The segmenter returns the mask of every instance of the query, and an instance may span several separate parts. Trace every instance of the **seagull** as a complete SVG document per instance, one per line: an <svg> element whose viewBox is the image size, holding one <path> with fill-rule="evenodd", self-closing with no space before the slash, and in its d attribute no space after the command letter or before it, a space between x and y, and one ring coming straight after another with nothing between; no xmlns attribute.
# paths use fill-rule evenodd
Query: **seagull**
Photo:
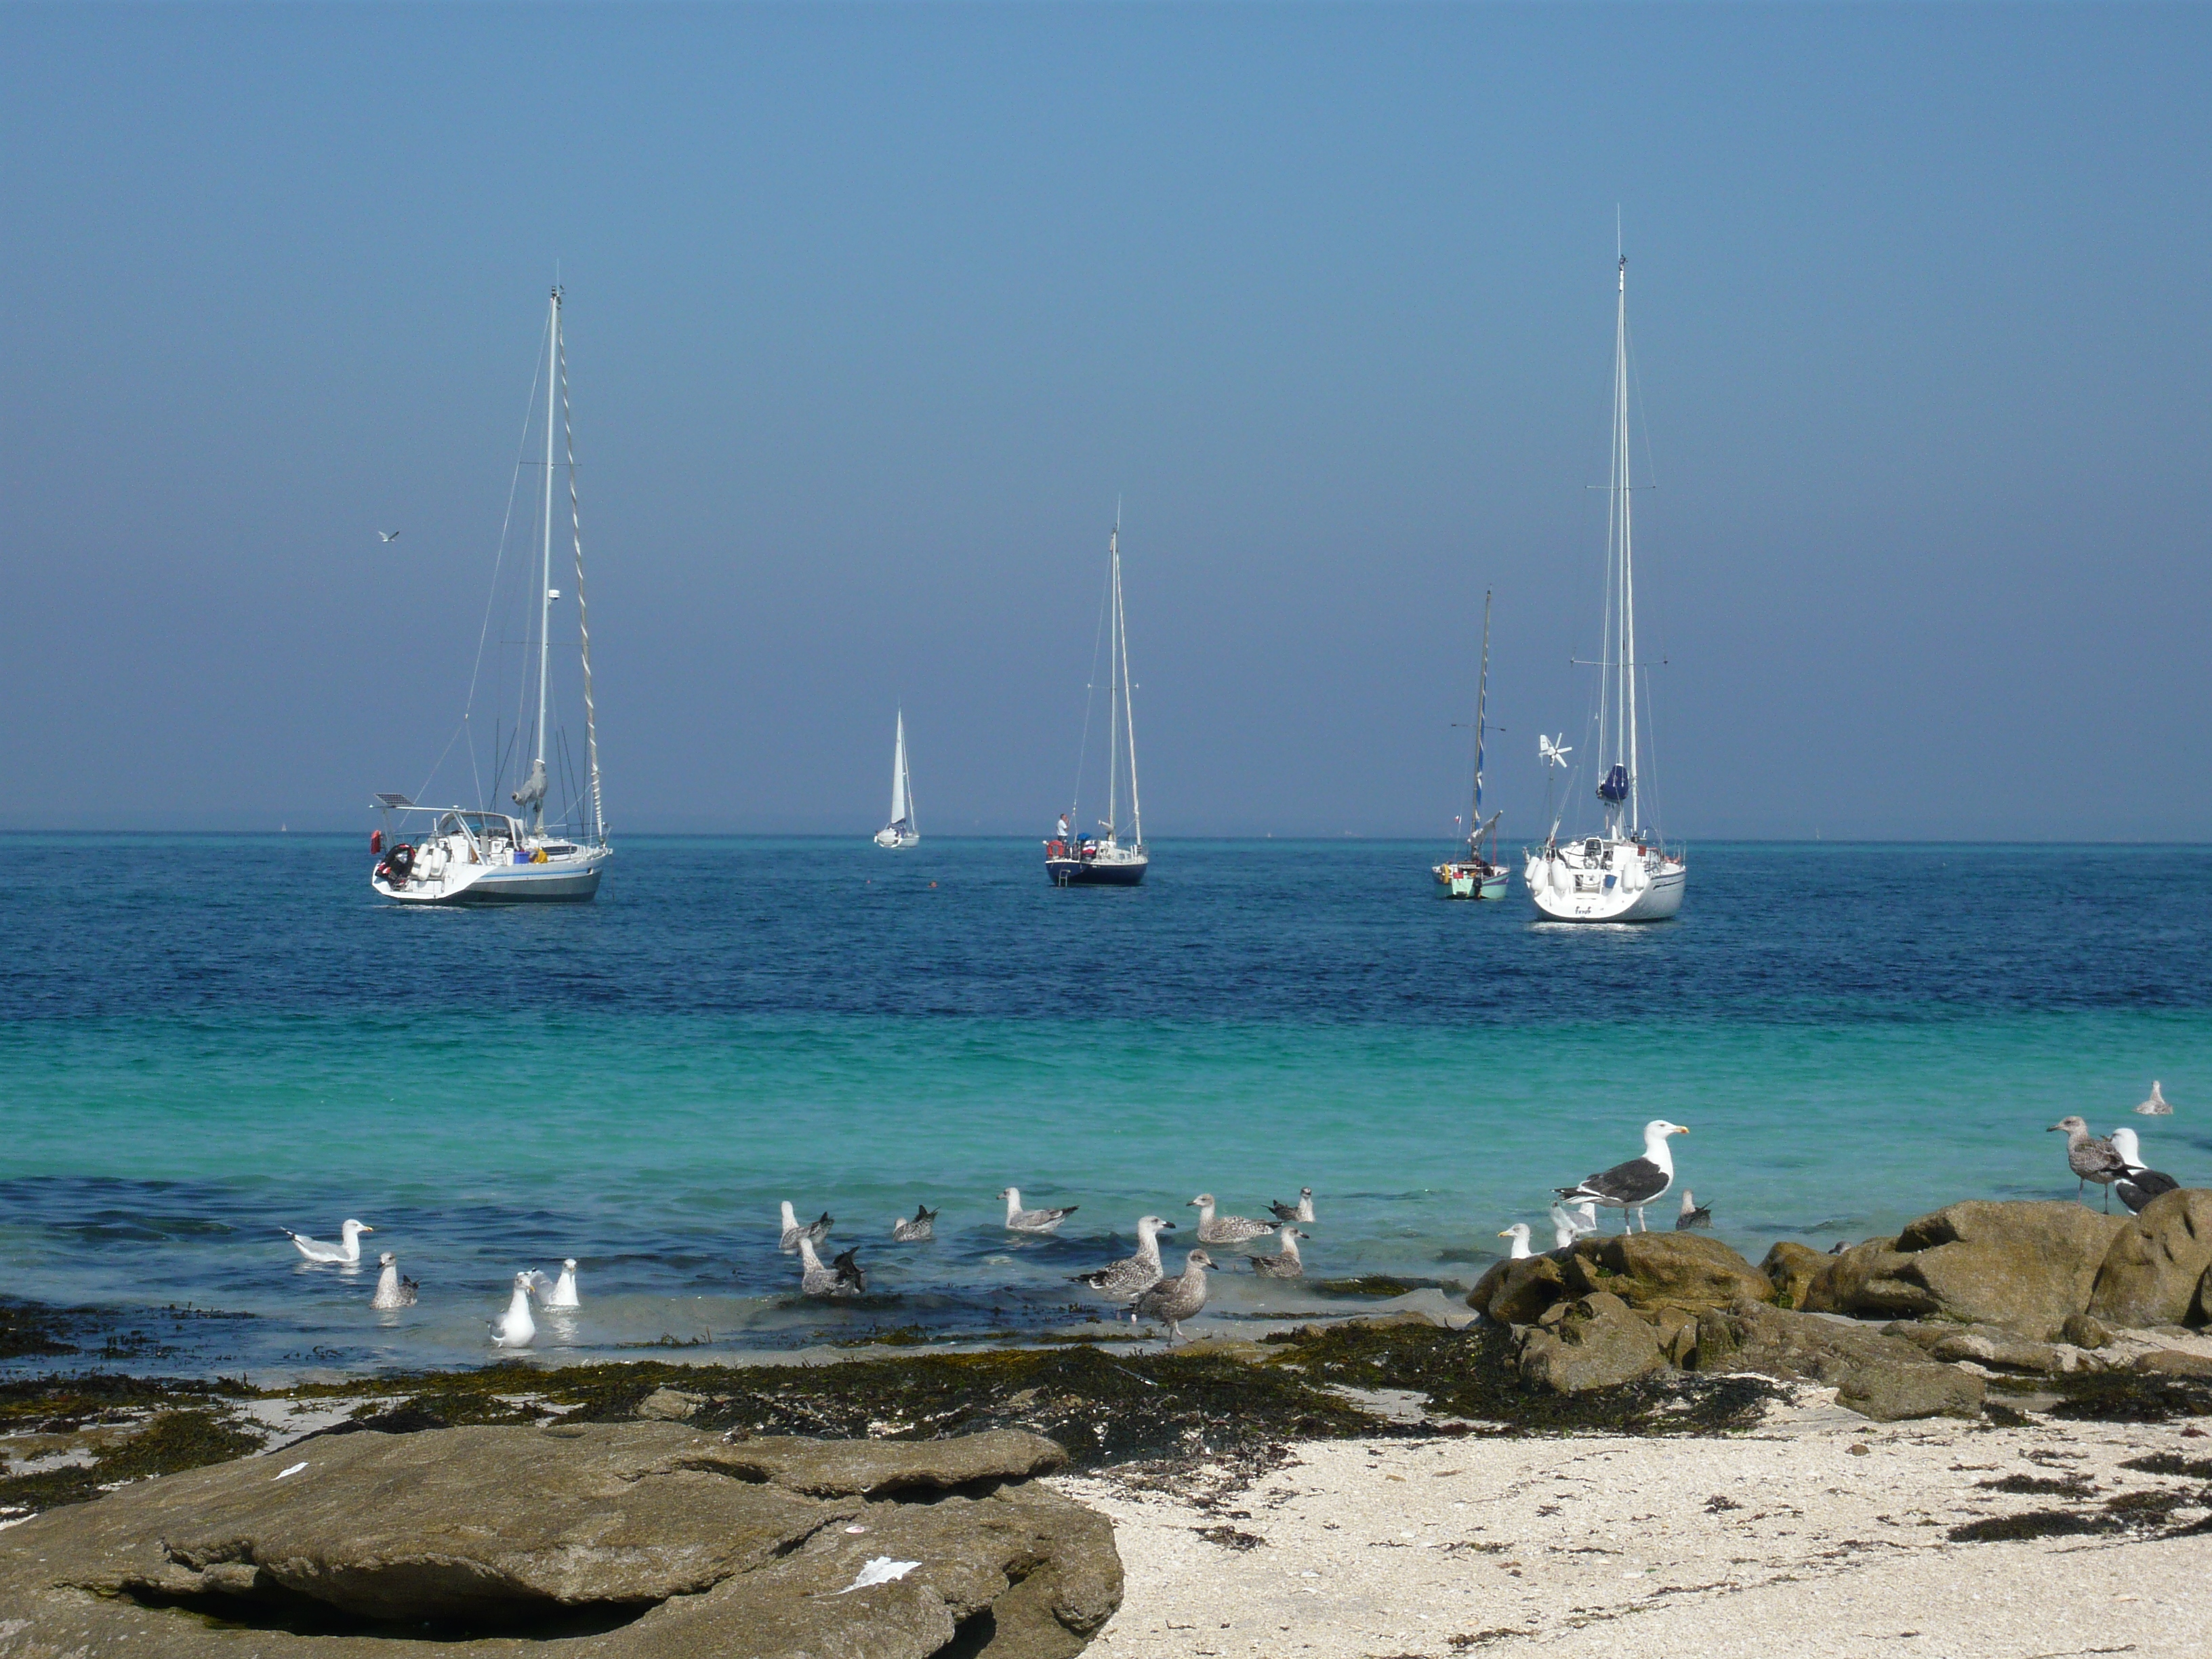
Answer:
<svg viewBox="0 0 2212 1659"><path fill-rule="evenodd" d="M2111 1139L2092 1137L2084 1121L2078 1115L2069 1115L2049 1127L2049 1131L2066 1133L2069 1166L2077 1176L2077 1200L2082 1197L2087 1182L2095 1182L2106 1189L2104 1209L2109 1212L2111 1183L2124 1171L2124 1166Z"/></svg>
<svg viewBox="0 0 2212 1659"><path fill-rule="evenodd" d="M1294 1226L1285 1224L1280 1230L1278 1252L1272 1255L1255 1255L1251 1257L1254 1271L1258 1276L1276 1279L1296 1279L1304 1277L1304 1267L1297 1243L1297 1239L1308 1236Z"/></svg>
<svg viewBox="0 0 2212 1659"><path fill-rule="evenodd" d="M1073 1281L1084 1285L1099 1295L1123 1303L1131 1302L1158 1283L1164 1275L1157 1235L1161 1231L1176 1230L1174 1224L1152 1214L1139 1218L1136 1224L1138 1244L1135 1255L1112 1261L1103 1268L1074 1277Z"/></svg>
<svg viewBox="0 0 2212 1659"><path fill-rule="evenodd" d="M1009 1186L998 1195L1006 1202L1006 1229L1011 1231L1039 1235L1054 1233L1066 1217L1076 1212L1079 1206L1071 1206L1062 1208L1026 1209L1023 1207L1019 1188Z"/></svg>
<svg viewBox="0 0 2212 1659"><path fill-rule="evenodd" d="M394 529L393 531L380 531L376 532L380 543L388 544L397 540L402 532Z"/></svg>
<svg viewBox="0 0 2212 1659"><path fill-rule="evenodd" d="M1584 1230L1579 1224L1577 1218L1568 1212L1561 1202L1555 1199L1550 1207L1549 1212L1554 1231L1553 1250L1571 1249Z"/></svg>
<svg viewBox="0 0 2212 1659"><path fill-rule="evenodd" d="M1571 1204L1595 1204L1623 1210L1625 1231L1634 1231L1627 1225L1627 1212L1632 1209L1645 1231L1649 1231L1644 1206L1662 1196L1671 1185L1674 1172L1667 1138L1675 1133L1688 1133L1687 1127L1662 1119L1650 1121L1644 1127L1644 1155L1585 1178L1576 1187L1555 1190Z"/></svg>
<svg viewBox="0 0 2212 1659"><path fill-rule="evenodd" d="M1215 1212L1216 1199L1209 1193L1203 1193L1188 1201L1188 1206L1199 1208L1200 1214L1196 1235L1200 1244L1235 1245L1274 1232L1280 1224L1232 1216L1218 1218Z"/></svg>
<svg viewBox="0 0 2212 1659"><path fill-rule="evenodd" d="M1517 1260L1529 1257L1532 1253L1529 1248L1530 1230L1528 1224L1523 1222L1514 1224L1497 1236L1512 1239L1509 1259Z"/></svg>
<svg viewBox="0 0 2212 1659"><path fill-rule="evenodd" d="M1682 1205L1674 1224L1677 1231L1708 1229L1711 1226L1711 1206L1696 1206L1691 1191L1686 1188L1682 1195Z"/></svg>
<svg viewBox="0 0 2212 1659"><path fill-rule="evenodd" d="M503 1349L526 1347L534 1340L537 1328L530 1309L531 1291L544 1282L544 1274L534 1272L518 1272L514 1278L513 1294L507 1310L500 1320L487 1322L493 1346Z"/></svg>
<svg viewBox="0 0 2212 1659"><path fill-rule="evenodd" d="M849 1285L842 1267L830 1267L823 1265L816 1251L812 1239L802 1234L797 1248L801 1261L801 1292L805 1296L821 1297L857 1294L857 1287Z"/></svg>
<svg viewBox="0 0 2212 1659"><path fill-rule="evenodd" d="M1214 1265L1204 1250L1194 1249L1188 1254L1184 1273L1177 1279L1164 1279L1137 1298L1133 1316L1157 1320L1168 1324L1171 1340L1182 1340L1181 1322L1195 1316L1204 1307L1207 1294L1206 1270Z"/></svg>
<svg viewBox="0 0 2212 1659"><path fill-rule="evenodd" d="M783 1253L793 1253L798 1249L801 1236L816 1243L826 1237L833 1223L833 1218L826 1210L816 1221L807 1224L802 1228L797 1221L793 1207L788 1200L781 1203L781 1229L780 1249Z"/></svg>
<svg viewBox="0 0 2212 1659"><path fill-rule="evenodd" d="M1271 1201L1269 1208L1280 1221L1312 1223L1316 1219L1314 1210L1312 1188L1301 1187L1298 1199L1294 1205L1286 1205L1279 1201Z"/></svg>
<svg viewBox="0 0 2212 1659"><path fill-rule="evenodd" d="M420 1285L412 1278L403 1278L398 1273L395 1254L386 1250L380 1255L380 1273L378 1284L370 1304L373 1310L385 1310L416 1305Z"/></svg>
<svg viewBox="0 0 2212 1659"><path fill-rule="evenodd" d="M2137 1212L2160 1194L2176 1189L2179 1183L2170 1175L2147 1168L2141 1162L2136 1132L2125 1127L2115 1129L2111 1138L2114 1150L2124 1164L2124 1171L2112 1185L2130 1212Z"/></svg>
<svg viewBox="0 0 2212 1659"><path fill-rule="evenodd" d="M374 1231L374 1228L349 1218L341 1225L342 1243L335 1245L283 1229L302 1256L311 1262L325 1264L357 1265L361 1258L360 1235Z"/></svg>
<svg viewBox="0 0 2212 1659"><path fill-rule="evenodd" d="M575 1278L577 1261L574 1258L565 1258L562 1264L562 1270L550 1293L544 1299L543 1305L549 1309L560 1310L574 1310L580 1306Z"/></svg>
<svg viewBox="0 0 2212 1659"><path fill-rule="evenodd" d="M832 1266L839 1289L833 1294L860 1294L866 1292L867 1286L865 1273L857 1262L857 1246L848 1249L833 1259Z"/></svg>
<svg viewBox="0 0 2212 1659"><path fill-rule="evenodd" d="M895 1218L891 1224L891 1237L895 1243L915 1243L933 1240L934 1236L933 1224L939 1212L919 1205L913 1218Z"/></svg>
<svg viewBox="0 0 2212 1659"><path fill-rule="evenodd" d="M2146 1115L2167 1115L2172 1114L2173 1109L2163 1097L2159 1081L2154 1079L2152 1085L2150 1096L2133 1109L2136 1114Z"/></svg>

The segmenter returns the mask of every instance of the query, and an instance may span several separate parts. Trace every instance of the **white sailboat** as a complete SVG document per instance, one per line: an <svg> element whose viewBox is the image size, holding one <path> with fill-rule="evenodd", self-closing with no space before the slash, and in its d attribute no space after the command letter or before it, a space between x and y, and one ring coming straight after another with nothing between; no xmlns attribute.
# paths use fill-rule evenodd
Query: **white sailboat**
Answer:
<svg viewBox="0 0 2212 1659"><path fill-rule="evenodd" d="M1466 857L1447 860L1431 868L1443 896L1460 899L1501 900L1506 897L1510 883L1510 868L1496 861L1496 831L1502 812L1493 813L1486 823L1482 817L1482 793L1486 727L1486 689L1492 595L1486 591L1476 717L1472 812Z"/></svg>
<svg viewBox="0 0 2212 1659"><path fill-rule="evenodd" d="M896 731L890 816L887 824L872 837L875 845L888 849L902 849L915 847L920 838L915 818L908 773L902 708L898 711Z"/></svg>
<svg viewBox="0 0 2212 1659"><path fill-rule="evenodd" d="M611 853L604 818L573 435L569 425L562 318L562 289L551 290L548 318L542 540L536 599L535 743L528 773L508 797L517 811L422 805L400 793L381 793L374 797L386 823L370 839L377 859L370 883L379 895L407 905L587 901L594 897ZM561 598L551 576L557 471L567 466L586 742L586 770L581 790L572 789L562 815L549 822L545 808L552 779L549 765L550 653L552 606ZM416 842L393 838L392 817L428 814L432 828ZM566 441L565 460L556 455L556 431Z"/></svg>
<svg viewBox="0 0 2212 1659"><path fill-rule="evenodd" d="M1523 873L1536 907L1546 919L1571 922L1639 922L1671 918L1682 906L1687 865L1681 851L1667 849L1644 816L1641 758L1650 749L1641 739L1638 714L1632 553L1626 258L1619 262L1613 448L1609 493L1607 586L1605 635L1596 736L1602 833L1561 842L1554 821L1542 846L1528 849Z"/></svg>
<svg viewBox="0 0 2212 1659"><path fill-rule="evenodd" d="M1107 816L1098 825L1103 835L1081 837L1070 826L1079 820L1079 800L1060 817L1055 836L1045 843L1047 875L1055 886L1139 884L1149 868L1149 855L1143 838L1136 770L1136 753L1127 660L1117 508L1116 522L1109 538L1109 568L1107 600L1112 628L1109 648L1109 801ZM1130 842L1120 840L1119 784L1125 750L1132 816ZM1078 785L1079 796L1081 763L1079 760Z"/></svg>

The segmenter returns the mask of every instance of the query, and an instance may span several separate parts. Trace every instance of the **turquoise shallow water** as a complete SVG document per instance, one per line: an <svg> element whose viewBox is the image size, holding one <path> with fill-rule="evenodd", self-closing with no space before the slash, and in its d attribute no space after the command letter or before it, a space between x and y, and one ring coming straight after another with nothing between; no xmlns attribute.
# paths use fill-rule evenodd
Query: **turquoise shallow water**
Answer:
<svg viewBox="0 0 2212 1659"><path fill-rule="evenodd" d="M665 1336L720 1349L786 1348L909 1324L946 1334L1047 1331L1081 1322L1067 1275L1125 1251L1136 1214L1194 1219L1183 1201L1205 1188L1243 1214L1311 1184L1321 1210L1306 1255L1315 1279L1372 1273L1471 1281L1516 1218L1540 1224L1550 1188L1632 1154L1650 1116L1691 1124L1676 1158L1725 1237L1754 1255L1784 1236L1826 1248L1960 1196L2070 1196L2055 1118L2137 1127L2152 1162L2188 1182L2211 1181L2212 985L2205 973L2212 878L2197 849L1717 846L1695 850L1684 918L1638 930L1577 930L1535 924L1528 907L1437 902L1419 844L1162 843L1150 884L1133 891L1049 890L1030 842L936 842L895 856L856 841L627 840L599 904L547 910L400 912L369 895L364 853L352 839L9 836L0 927L16 972L0 1041L0 1273L15 1295L147 1311L141 1370L264 1372L477 1359L513 1271L579 1256L586 1305L539 1344L549 1352L619 1352ZM878 1293L854 1308L799 1304L774 1223L782 1197L859 1245ZM326 1235L352 1213L425 1285L416 1310L370 1315L368 1277L299 1266L278 1225ZM1215 1318L1279 1317L1324 1301L1233 1273L1217 1278ZM1011 1242L992 1195L1012 1180L1030 1201L1081 1206L1057 1240ZM935 1245L891 1247L888 1220L921 1200L945 1210ZM2129 1115L2155 1074L2180 1108L2170 1120ZM152 1311L185 1303L252 1318L175 1321Z"/></svg>

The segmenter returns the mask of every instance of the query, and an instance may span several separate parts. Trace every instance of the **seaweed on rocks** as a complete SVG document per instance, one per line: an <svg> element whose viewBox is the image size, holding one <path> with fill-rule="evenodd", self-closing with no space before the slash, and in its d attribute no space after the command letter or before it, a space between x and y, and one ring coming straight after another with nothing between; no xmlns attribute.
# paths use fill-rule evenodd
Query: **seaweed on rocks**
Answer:
<svg viewBox="0 0 2212 1659"><path fill-rule="evenodd" d="M2180 1418L2212 1416L2212 1381L2142 1372L2102 1371L2068 1374L2036 1379L2036 1392L2060 1396L2048 1409L2049 1416L2062 1419L2118 1423L2156 1423Z"/></svg>
<svg viewBox="0 0 2212 1659"><path fill-rule="evenodd" d="M2045 1537L2108 1534L2124 1530L2124 1522L2112 1516L2054 1510L2031 1511L2019 1515L1991 1517L1950 1528L1948 1536L1954 1542L1984 1542L2015 1541Z"/></svg>
<svg viewBox="0 0 2212 1659"><path fill-rule="evenodd" d="M118 1484L228 1462L260 1449L260 1438L240 1430L210 1410L166 1411L154 1417L142 1430L96 1453L89 1466L75 1464L0 1480L0 1510L38 1510L88 1500Z"/></svg>
<svg viewBox="0 0 2212 1659"><path fill-rule="evenodd" d="M2119 1467L2133 1471L2159 1475L2212 1480L2212 1459L2188 1459L2172 1453L2154 1453L2123 1461Z"/></svg>

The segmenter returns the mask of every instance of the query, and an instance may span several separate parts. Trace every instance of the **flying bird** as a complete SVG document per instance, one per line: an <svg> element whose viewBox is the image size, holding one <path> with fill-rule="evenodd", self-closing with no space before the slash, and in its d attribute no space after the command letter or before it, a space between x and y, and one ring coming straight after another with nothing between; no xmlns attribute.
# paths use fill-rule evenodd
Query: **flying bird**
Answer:
<svg viewBox="0 0 2212 1659"><path fill-rule="evenodd" d="M388 544L397 540L402 532L394 529L393 531L380 531L376 532L380 543Z"/></svg>

